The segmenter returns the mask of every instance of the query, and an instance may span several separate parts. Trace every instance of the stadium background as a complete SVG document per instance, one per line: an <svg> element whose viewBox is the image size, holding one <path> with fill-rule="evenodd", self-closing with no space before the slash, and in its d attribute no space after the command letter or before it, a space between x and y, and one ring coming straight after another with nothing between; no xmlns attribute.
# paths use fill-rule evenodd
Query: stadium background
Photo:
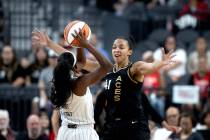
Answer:
<svg viewBox="0 0 210 140"><path fill-rule="evenodd" d="M111 60L111 49L114 39L119 36L126 36L131 35L135 38L136 43L132 60L142 60L142 56L147 50L155 51L157 48L162 46L165 39L172 32L177 38L177 46L185 50L188 58L191 52L195 51L195 42L198 36L202 36L206 38L208 45L208 50L210 50L210 0L198 0L199 2L203 2L208 6L199 13L204 15L200 17L196 17L198 21L195 27L190 26L190 24L183 29L179 29L175 22L181 15L185 15L186 13L183 14L183 8L190 2L187 0L169 0L165 1L157 0L156 2L144 0L94 0L10 0L1 0L0 7L0 49L2 50L5 44L11 44L12 48L14 48L17 54L18 62L24 57L27 58L32 51L31 40L31 34L34 28L47 31L47 32L55 42L59 42L60 36L66 24L70 21L77 19L83 20L90 25L92 32L96 34L99 43L103 45L103 49L110 55L108 56ZM36 82L28 86L13 87L10 83L0 83L0 109L5 109L9 111L11 128L17 132L25 130L26 118L31 112L31 102L34 97L39 95L39 90ZM187 73L175 84L178 85L188 85L191 74L188 71L186 66ZM98 84L96 87L92 87L94 92L98 90ZM193 12L187 14L193 15ZM202 110L198 113L202 114Z"/></svg>

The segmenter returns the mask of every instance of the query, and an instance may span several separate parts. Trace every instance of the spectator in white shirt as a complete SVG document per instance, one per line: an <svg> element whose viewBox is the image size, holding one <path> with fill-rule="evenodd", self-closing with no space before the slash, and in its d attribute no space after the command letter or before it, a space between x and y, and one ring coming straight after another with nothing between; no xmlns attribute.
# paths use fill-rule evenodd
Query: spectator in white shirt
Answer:
<svg viewBox="0 0 210 140"><path fill-rule="evenodd" d="M169 76L172 81L173 82L177 82L180 78L186 74L186 70L187 56L185 50L180 48L177 48L176 39L174 36L171 35L167 37L164 44L166 46L164 46L166 50L171 51L169 50L174 50L175 55L177 55L172 59L175 60L175 63L173 63L171 68L167 71L167 75ZM162 58L162 53L160 49L158 49L154 52L154 56L155 60L161 60Z"/></svg>

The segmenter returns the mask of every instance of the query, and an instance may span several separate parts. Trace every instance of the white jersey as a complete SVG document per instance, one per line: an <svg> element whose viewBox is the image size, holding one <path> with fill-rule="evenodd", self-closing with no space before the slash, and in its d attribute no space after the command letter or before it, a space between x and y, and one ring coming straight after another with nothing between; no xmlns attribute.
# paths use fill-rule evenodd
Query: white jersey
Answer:
<svg viewBox="0 0 210 140"><path fill-rule="evenodd" d="M76 124L94 124L94 117L93 106L92 95L89 88L87 88L85 95L81 96L78 96L74 94L71 95L67 101L67 106L66 108L62 108L60 109L62 124L64 125L69 123Z"/></svg>

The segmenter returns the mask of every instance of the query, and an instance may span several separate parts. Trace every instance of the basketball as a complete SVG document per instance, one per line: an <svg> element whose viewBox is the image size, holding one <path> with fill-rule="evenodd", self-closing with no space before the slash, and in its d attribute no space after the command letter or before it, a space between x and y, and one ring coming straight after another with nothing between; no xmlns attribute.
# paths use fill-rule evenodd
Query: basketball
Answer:
<svg viewBox="0 0 210 140"><path fill-rule="evenodd" d="M91 31L89 25L87 24L83 21L75 20L76 21L69 22L65 28L64 31L64 38L66 42L70 45L74 47L78 47L79 43L79 41L71 35L73 34L71 33L75 34L75 30L77 32L79 32L79 28L80 30L81 28L82 32L86 38L88 40L89 40L91 35Z"/></svg>

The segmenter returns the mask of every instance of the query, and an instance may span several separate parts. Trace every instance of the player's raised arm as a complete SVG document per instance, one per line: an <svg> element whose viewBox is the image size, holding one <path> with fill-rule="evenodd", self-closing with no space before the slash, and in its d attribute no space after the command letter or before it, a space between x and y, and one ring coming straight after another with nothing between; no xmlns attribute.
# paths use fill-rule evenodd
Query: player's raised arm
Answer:
<svg viewBox="0 0 210 140"><path fill-rule="evenodd" d="M47 47L53 50L59 55L66 51L68 51L68 50L57 44L51 40L47 33L36 29L36 31L35 29L32 33L32 44L36 46Z"/></svg>
<svg viewBox="0 0 210 140"><path fill-rule="evenodd" d="M175 61L172 60L172 58L176 55L172 52L174 51L170 51L170 52L166 54L167 53L164 53L164 49L162 47L162 52L164 55L162 61L154 61L153 63L149 63L141 61L139 61L133 64L132 68L131 69L131 73L134 73L136 75L142 75L150 73L154 73L153 72L158 70L162 68L167 69L169 69Z"/></svg>
<svg viewBox="0 0 210 140"><path fill-rule="evenodd" d="M75 32L76 33L72 35L80 41L80 42L79 46L85 48L94 55L97 60L99 63L99 67L94 71L84 75L78 78L77 82L80 83L82 82L83 83L79 88L75 88L81 91L81 89L85 89L88 86L98 81L104 77L112 67L112 64L102 55L97 51L97 49L89 44L82 33L81 34L81 30L79 33ZM85 92L81 92L80 93L84 93ZM79 93L79 92L78 90L77 93Z"/></svg>
<svg viewBox="0 0 210 140"><path fill-rule="evenodd" d="M59 55L63 53L63 52L70 51L66 49L56 43L52 41L46 32L43 32L36 29L32 33L32 44L36 46L47 47L53 50ZM90 60L86 60L86 57L85 59L83 48L78 48L77 59L77 64L76 64L79 69L83 69L82 68L88 71L93 71L100 65L96 62L94 62Z"/></svg>

